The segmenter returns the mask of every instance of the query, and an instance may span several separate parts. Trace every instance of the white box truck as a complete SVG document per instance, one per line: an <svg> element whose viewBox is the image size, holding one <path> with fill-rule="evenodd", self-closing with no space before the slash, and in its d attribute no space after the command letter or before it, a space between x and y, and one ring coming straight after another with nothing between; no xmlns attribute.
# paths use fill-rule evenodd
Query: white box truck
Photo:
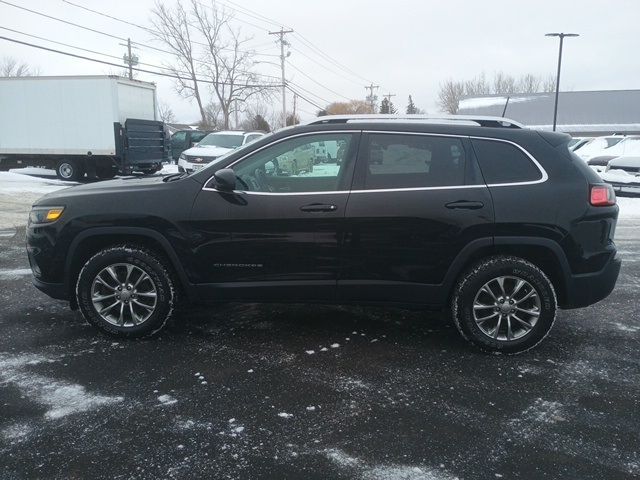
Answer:
<svg viewBox="0 0 640 480"><path fill-rule="evenodd" d="M67 180L76 180L86 174L103 179L111 178L118 173L127 174L134 172L153 173L162 168L162 161L168 159L168 144L163 123L156 120L156 95L155 84L113 76L62 76L58 77L0 77L0 170L30 166L38 166L55 169L59 178Z"/></svg>

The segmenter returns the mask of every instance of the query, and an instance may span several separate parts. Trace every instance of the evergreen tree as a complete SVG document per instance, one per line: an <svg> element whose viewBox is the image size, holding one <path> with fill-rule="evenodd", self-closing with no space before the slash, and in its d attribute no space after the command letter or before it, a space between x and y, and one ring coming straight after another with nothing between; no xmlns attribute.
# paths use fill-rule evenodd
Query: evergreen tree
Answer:
<svg viewBox="0 0 640 480"><path fill-rule="evenodd" d="M418 112L418 110L413 101L411 95L409 95L408 100L408 104L406 109L406 113L409 114L417 114Z"/></svg>
<svg viewBox="0 0 640 480"><path fill-rule="evenodd" d="M380 107L380 113L383 114L387 114L391 113L390 110L390 101L385 97L382 101Z"/></svg>

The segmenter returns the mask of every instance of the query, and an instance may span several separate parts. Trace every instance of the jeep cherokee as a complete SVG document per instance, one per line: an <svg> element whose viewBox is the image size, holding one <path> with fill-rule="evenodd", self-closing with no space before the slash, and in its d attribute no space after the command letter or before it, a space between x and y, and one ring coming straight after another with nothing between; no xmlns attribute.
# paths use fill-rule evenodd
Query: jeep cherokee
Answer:
<svg viewBox="0 0 640 480"><path fill-rule="evenodd" d="M119 179L73 187L43 196L33 207L27 231L27 249L36 287L52 297L67 300L92 324L109 333L132 338L157 333L170 319L178 300L194 302L312 302L354 304L387 304L415 308L449 307L455 324L465 338L483 350L508 353L523 352L540 342L552 327L558 308L581 308L603 299L613 290L620 268L613 239L618 212L614 191L568 148L569 135L527 129L511 120L496 117L328 116L262 138L227 154L197 172L137 179ZM340 142L345 146L343 162L296 174L269 167L274 159L319 142Z"/></svg>

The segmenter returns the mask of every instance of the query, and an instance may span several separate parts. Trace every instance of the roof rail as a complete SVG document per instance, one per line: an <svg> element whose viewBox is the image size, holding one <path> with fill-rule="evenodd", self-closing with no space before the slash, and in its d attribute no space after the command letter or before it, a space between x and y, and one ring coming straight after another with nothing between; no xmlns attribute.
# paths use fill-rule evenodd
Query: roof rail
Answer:
<svg viewBox="0 0 640 480"><path fill-rule="evenodd" d="M457 115L435 115L409 114L400 115L390 114L354 114L352 115L330 115L314 118L304 124L311 125L337 123L346 123L355 122L360 123L383 122L411 122L435 124L449 124L470 125L488 127L511 128L526 128L522 124L509 118L493 116Z"/></svg>

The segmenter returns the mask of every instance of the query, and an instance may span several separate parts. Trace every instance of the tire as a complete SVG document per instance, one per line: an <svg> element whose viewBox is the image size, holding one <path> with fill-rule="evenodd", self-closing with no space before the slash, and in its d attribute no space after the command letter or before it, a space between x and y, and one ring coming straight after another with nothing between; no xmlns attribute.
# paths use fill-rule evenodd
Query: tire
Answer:
<svg viewBox="0 0 640 480"><path fill-rule="evenodd" d="M177 299L175 284L171 272L162 258L152 251L133 245L121 245L107 248L92 256L81 269L76 285L76 296L78 305L84 318L91 324L109 334L124 338L136 338L154 335L163 329L172 316ZM115 278L108 272L108 267L114 272ZM109 297L101 301L97 297ZM149 278L143 278L144 273Z"/></svg>
<svg viewBox="0 0 640 480"><path fill-rule="evenodd" d="M545 338L551 329L556 318L557 302L554 286L544 272L531 263L521 258L509 256L496 256L481 260L461 276L456 285L451 303L453 320L458 330L465 339L481 349L488 352L511 354L521 353L534 347Z"/></svg>
<svg viewBox="0 0 640 480"><path fill-rule="evenodd" d="M67 181L77 181L82 178L85 172L83 168L79 165L77 161L73 160L59 160L56 165L56 174L59 179Z"/></svg>

